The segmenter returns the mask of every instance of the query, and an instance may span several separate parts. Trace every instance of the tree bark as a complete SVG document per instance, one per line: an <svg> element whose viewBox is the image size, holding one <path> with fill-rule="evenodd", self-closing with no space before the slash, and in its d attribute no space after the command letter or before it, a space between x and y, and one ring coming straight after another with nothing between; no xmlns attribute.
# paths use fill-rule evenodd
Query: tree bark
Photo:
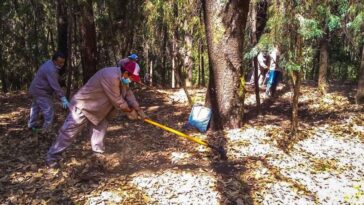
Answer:
<svg viewBox="0 0 364 205"><path fill-rule="evenodd" d="M161 65L162 63L161 75L161 79L162 83L160 83L164 86L169 85L165 83L168 82L167 78L167 73L166 64L167 54L166 49L167 51L168 32L167 27L166 25L163 25L162 28L163 42L162 56L162 60Z"/></svg>
<svg viewBox="0 0 364 205"><path fill-rule="evenodd" d="M2 90L5 93L9 92L8 91L7 79L4 67L5 62L3 60L3 55L2 51L3 53L1 46L0 49L0 74L1 78Z"/></svg>
<svg viewBox="0 0 364 205"><path fill-rule="evenodd" d="M258 68L259 70L258 64L258 60L256 56L253 59L253 66L254 72L253 70L255 90L256 100L257 115L261 114L260 103L259 82L258 75ZM255 2L252 4L251 11L251 17L252 41L252 45L256 45L258 41L257 36L257 2Z"/></svg>
<svg viewBox="0 0 364 205"><path fill-rule="evenodd" d="M294 136L297 132L299 127L298 120L298 112L299 110L298 103L300 92L301 81L302 73L302 69L298 70L295 70L291 72L291 76L293 88L292 107L291 127L291 132ZM295 46L296 52L296 61L300 63L303 62L302 59L302 38L298 35L296 38L296 48Z"/></svg>
<svg viewBox="0 0 364 205"><path fill-rule="evenodd" d="M67 56L67 35L68 31L67 30L68 26L67 17L67 1L63 0L58 0L56 1L57 19L57 40L57 50L62 52L63 53ZM64 74L66 73L67 67L68 66L64 66L60 71L60 77L61 75L60 82L61 86L65 86L65 81Z"/></svg>
<svg viewBox="0 0 364 205"><path fill-rule="evenodd" d="M171 87L174 88L176 87L176 76L175 78L176 70L177 55L176 46L176 37L174 34L172 41L172 61L171 78Z"/></svg>
<svg viewBox="0 0 364 205"><path fill-rule="evenodd" d="M243 32L245 28L249 6L249 1L237 0L232 0L225 3L218 1L211 1L203 0L204 17L207 40L209 59L209 64L210 76L206 100L206 104L212 108L212 115L211 128L215 130L221 130L225 128L236 128L241 127L243 122L244 106L245 83L243 73L242 61L243 57Z"/></svg>
<svg viewBox="0 0 364 205"><path fill-rule="evenodd" d="M327 80L328 60L328 47L327 36L323 36L325 37L320 41L320 61L319 65L320 65L319 69L318 86L319 89L322 94L326 94L327 92L328 85Z"/></svg>
<svg viewBox="0 0 364 205"><path fill-rule="evenodd" d="M6 93L8 92L8 88L7 83L5 72L3 69L3 65L1 63L0 74L1 76L2 90L5 94Z"/></svg>
<svg viewBox="0 0 364 205"><path fill-rule="evenodd" d="M363 44L362 50L362 54L360 68L359 72L360 72L358 84L356 99L356 103L359 104L364 104L364 46Z"/></svg>
<svg viewBox="0 0 364 205"><path fill-rule="evenodd" d="M202 43L201 48L201 86L205 87L206 83L205 82L205 66L204 51L204 47Z"/></svg>
<svg viewBox="0 0 364 205"><path fill-rule="evenodd" d="M186 69L187 75L186 79L185 80L185 85L186 87L190 87L192 86L193 74L193 66L192 49L193 39L191 35L189 34L185 34L184 38L185 40L186 52L184 58L184 68Z"/></svg>
<svg viewBox="0 0 364 205"><path fill-rule="evenodd" d="M201 50L201 45L202 47L201 42L199 39L198 44L198 62L199 60L198 69L198 83L197 81L198 86L201 86L201 65L202 67L201 62L201 57L202 55Z"/></svg>
<svg viewBox="0 0 364 205"><path fill-rule="evenodd" d="M72 3L69 2L68 11L68 20L67 18L68 25L67 32L68 30L67 37L67 54L68 56L66 64L68 69L67 77L66 96L69 100L70 98L71 89L72 83L72 75L73 71L72 66L72 43L73 27L72 29L73 23L73 8L71 7Z"/></svg>
<svg viewBox="0 0 364 205"><path fill-rule="evenodd" d="M34 67L37 69L40 63L39 58L40 60L39 53L40 55L39 48L39 39L38 28L39 24L37 14L38 16L39 11L38 10L38 2L36 2L33 0L31 2L31 3L33 7L33 19L34 37L34 57Z"/></svg>
<svg viewBox="0 0 364 205"><path fill-rule="evenodd" d="M57 28L58 34L57 49L63 53L67 56L67 30L68 26L67 17L67 2L63 0L58 0L56 1L57 13Z"/></svg>
<svg viewBox="0 0 364 205"><path fill-rule="evenodd" d="M110 0L104 3L107 3L107 12L108 20L109 20L107 24L108 24L109 31L108 38L110 38L109 45L111 46L112 50L112 54L111 54L113 58L114 63L117 63L118 60L117 53L116 45L118 44L116 38L113 38L113 37L115 34L116 29L114 27L113 21L114 22L112 15L111 10Z"/></svg>
<svg viewBox="0 0 364 205"><path fill-rule="evenodd" d="M83 83L85 84L97 71L96 67L97 63L97 55L96 34L96 30L94 20L93 9L92 4L92 0L81 0L79 5L81 12L80 31L82 40L81 43L81 58L83 74Z"/></svg>
<svg viewBox="0 0 364 205"><path fill-rule="evenodd" d="M293 135L296 134L299 126L298 125L298 109L299 111L298 104L299 94L300 90L301 80L301 72L299 71L292 71L292 75L291 76L293 85L293 89L292 106L291 130L291 131Z"/></svg>
<svg viewBox="0 0 364 205"><path fill-rule="evenodd" d="M151 59L150 62L149 70L150 80L150 84L148 85L152 86L153 84L153 59Z"/></svg>
<svg viewBox="0 0 364 205"><path fill-rule="evenodd" d="M4 58L3 57L3 46L0 46L0 73L1 79L0 77L1 82L2 90L4 93L7 93L8 91L7 79L5 70L4 68L6 63ZM0 19L0 28L1 26L0 35L0 44L3 45L4 33L4 23L1 17Z"/></svg>
<svg viewBox="0 0 364 205"><path fill-rule="evenodd" d="M260 95L259 85L258 70L259 69L258 64L258 60L256 55L253 59L254 73L253 72L254 78L255 91L256 99L256 103L257 115L259 115L261 114L261 110Z"/></svg>
<svg viewBox="0 0 364 205"><path fill-rule="evenodd" d="M205 87L205 64L204 53L204 49L205 41L203 40L201 41L200 42L200 54L201 54L199 59L200 63L201 73L201 84L198 85L201 85L203 87ZM206 30L204 23L205 23L204 20L203 9L200 9L199 16L200 21L201 21L203 31L204 30Z"/></svg>

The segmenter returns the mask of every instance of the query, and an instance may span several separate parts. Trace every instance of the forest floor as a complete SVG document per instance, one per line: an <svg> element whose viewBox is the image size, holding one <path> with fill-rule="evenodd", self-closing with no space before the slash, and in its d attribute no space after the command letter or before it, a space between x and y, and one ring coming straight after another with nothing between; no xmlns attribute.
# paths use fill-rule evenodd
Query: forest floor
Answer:
<svg viewBox="0 0 364 205"><path fill-rule="evenodd" d="M279 86L279 96L273 100L265 99L262 90L262 115L257 117L255 109L255 97L251 91L246 97L246 123L241 129L229 130L218 133L208 132L207 136L190 129L186 130L184 126L191 111L181 90L161 90L157 91L142 89L134 91L141 105L151 119L191 135L205 139L212 143L223 144L227 152L228 160L224 161L209 149L152 126L139 121L130 121L120 114L110 124L105 142L106 146L106 153L103 157L93 156L87 132L82 133L63 155L62 167L58 169L49 169L45 166L44 157L67 113L57 105L54 133L47 135L32 132L27 129L31 99L23 92L4 94L0 96L0 204L202 204L364 204L364 108L354 104L355 89L349 85L342 85L330 88L330 92L324 96L320 96L316 88L308 83L302 86L302 95L299 101L300 130L298 136L289 137L290 117L290 101L292 94L288 86L283 85ZM202 89L190 89L196 102L202 101L206 90Z"/></svg>

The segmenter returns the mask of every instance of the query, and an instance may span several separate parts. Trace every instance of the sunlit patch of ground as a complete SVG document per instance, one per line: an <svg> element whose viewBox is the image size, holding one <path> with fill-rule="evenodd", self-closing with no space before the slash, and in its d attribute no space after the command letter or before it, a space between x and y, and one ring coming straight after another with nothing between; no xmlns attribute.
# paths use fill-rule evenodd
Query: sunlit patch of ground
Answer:
<svg viewBox="0 0 364 205"><path fill-rule="evenodd" d="M283 126L278 126L276 122L283 122L287 113L283 110L274 110L281 107L271 106L279 100L285 100L289 102L292 97L292 92L283 93L280 97L265 105L265 111L271 110L282 114L273 120L274 124L269 123L263 119L269 119L267 115L263 115L259 120L267 123L250 124L241 129L231 130L227 133L228 145L227 143L229 160L238 160L246 158L254 158L253 164L247 166L250 170L241 175L241 179L249 182L252 188L252 195L256 203L263 204L364 204L364 147L364 122L363 107L351 104L352 92L332 92L321 97L319 92L311 87L302 86L302 94L299 99L301 112L300 116L301 130L297 137L290 138ZM255 96L252 94L247 96L247 104L255 106ZM265 100L261 93L262 103Z"/></svg>
<svg viewBox="0 0 364 205"><path fill-rule="evenodd" d="M174 170L164 170L163 172L151 173L144 173L146 172L137 173L133 175L132 183L150 196L150 201L156 201L160 204L218 204L220 197L219 193L216 189L216 181L214 177L207 173L201 172L194 172Z"/></svg>
<svg viewBox="0 0 364 205"><path fill-rule="evenodd" d="M261 157L261 166L252 169L248 175L253 178L259 184L254 195L257 202L264 204L331 204L343 204L347 203L358 204L364 204L363 186L364 180L364 146L356 136L336 136L324 128L317 128L314 135L295 144L289 154L284 152L278 148L276 143L267 136L264 130L269 130L266 128L256 129L251 127L241 130L230 130L227 135L228 141L228 155L231 160L236 160L248 157Z"/></svg>

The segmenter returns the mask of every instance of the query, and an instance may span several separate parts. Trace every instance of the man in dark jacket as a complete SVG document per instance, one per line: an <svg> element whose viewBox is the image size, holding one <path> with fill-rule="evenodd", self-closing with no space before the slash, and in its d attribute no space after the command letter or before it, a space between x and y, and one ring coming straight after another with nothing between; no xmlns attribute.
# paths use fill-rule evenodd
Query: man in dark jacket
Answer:
<svg viewBox="0 0 364 205"><path fill-rule="evenodd" d="M52 98L53 93L55 93L62 103L62 107L66 109L69 103L64 93L59 84L59 70L64 66L65 60L65 55L60 52L56 52L51 59L42 64L38 70L29 88L29 92L32 97L32 102L30 114L30 119L28 123L28 128L33 129L35 128L39 112L43 113L44 122L42 128L42 132L48 132L51 128L53 122L54 114L54 108Z"/></svg>

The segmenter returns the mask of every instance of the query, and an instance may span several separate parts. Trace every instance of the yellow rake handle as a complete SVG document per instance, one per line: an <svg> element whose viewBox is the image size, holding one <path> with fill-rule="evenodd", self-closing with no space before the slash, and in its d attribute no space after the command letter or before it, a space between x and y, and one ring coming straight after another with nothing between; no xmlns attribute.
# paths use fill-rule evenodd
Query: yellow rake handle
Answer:
<svg viewBox="0 0 364 205"><path fill-rule="evenodd" d="M185 138L189 140L205 146L210 147L206 142L198 138L194 137L188 135L173 129L169 127L168 127L156 122L149 119L144 119L144 121L148 123L158 127L162 129L173 133Z"/></svg>

